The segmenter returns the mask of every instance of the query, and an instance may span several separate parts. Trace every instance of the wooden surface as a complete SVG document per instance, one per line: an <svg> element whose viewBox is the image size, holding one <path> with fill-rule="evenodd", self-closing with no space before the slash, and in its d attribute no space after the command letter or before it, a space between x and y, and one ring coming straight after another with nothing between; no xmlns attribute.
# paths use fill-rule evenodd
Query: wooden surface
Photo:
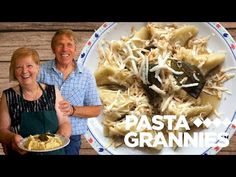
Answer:
<svg viewBox="0 0 236 177"><path fill-rule="evenodd" d="M10 57L14 50L20 47L26 46L27 47L31 47L35 49L39 52L40 58L45 61L52 59L54 55L52 54L50 46L50 41L55 31L61 28L69 28L75 31L79 38L79 43L78 48L80 53L81 50L95 30L99 28L103 23L101 22L75 22L71 23L65 22L22 22L0 22L0 98L3 90L15 84L16 83L9 83L8 78L9 74L8 73ZM230 142L230 146L221 150L218 154L223 155L227 155L232 154L236 155L236 133L232 138ZM97 154L83 136L82 140L81 155L95 155ZM236 22L227 22L225 23L221 23L229 32L236 41ZM3 154L1 146L0 147L0 154Z"/></svg>

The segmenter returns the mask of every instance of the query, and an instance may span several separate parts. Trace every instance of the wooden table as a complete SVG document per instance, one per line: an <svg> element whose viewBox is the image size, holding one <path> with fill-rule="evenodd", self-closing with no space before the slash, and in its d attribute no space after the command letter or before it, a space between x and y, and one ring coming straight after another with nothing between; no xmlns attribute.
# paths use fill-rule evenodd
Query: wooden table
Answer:
<svg viewBox="0 0 236 177"><path fill-rule="evenodd" d="M78 49L81 50L95 30L99 28L103 23L101 22L75 22L71 23L65 22L23 22L25 23L17 22L0 22L0 98L3 90L15 84L16 83L9 83L8 74L9 67L9 63L11 55L16 48L25 46L26 47L32 47L38 51L41 59L43 62L48 60L53 59L54 55L51 51L50 45L50 41L55 31L62 28L69 28L75 31L79 37ZM83 136L82 140L81 155L93 155L97 154ZM236 133L232 138L230 142L230 146L221 150L220 154L236 154ZM221 23L229 32L233 37L236 41L236 22ZM0 147L0 154L3 154L1 146Z"/></svg>

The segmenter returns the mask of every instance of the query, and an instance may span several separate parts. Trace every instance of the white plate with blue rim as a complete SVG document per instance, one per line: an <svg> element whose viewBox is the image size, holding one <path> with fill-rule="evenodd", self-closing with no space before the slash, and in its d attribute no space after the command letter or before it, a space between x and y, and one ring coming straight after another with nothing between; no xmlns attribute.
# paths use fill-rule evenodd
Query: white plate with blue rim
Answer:
<svg viewBox="0 0 236 177"><path fill-rule="evenodd" d="M173 149L168 147L164 148L159 152L154 152L144 151L139 148L130 148L125 145L117 148L110 146L111 142L109 138L105 137L103 133L103 128L102 121L103 117L102 115L97 118L88 119L88 130L85 136L87 140L91 145L99 154L103 155L107 154L116 155L127 154L131 155L132 154L152 155L157 154L192 154L203 155L216 154L223 148L218 146L197 148L195 147L184 147L178 148L174 152ZM93 74L97 68L98 64L98 52L97 48L100 40L104 39L108 41L115 40L119 40L123 36L128 36L131 32L131 28L139 29L147 23L143 22L130 22L118 23L106 22L96 31L88 41L81 52L78 61L87 67ZM189 23L185 22L184 24L191 24L196 26L199 30L198 36L196 37L210 36L210 39L208 43L208 48L213 51L217 51L222 50L226 51L226 55L223 67L224 68L236 66L236 44L234 40L226 29L219 23L215 22L203 23L199 22L197 23L193 22ZM228 123L229 124L222 124L218 127L212 126L201 131L206 132L225 132L229 135L226 137L230 140L236 130L236 107L234 103L236 102L236 89L233 89L236 82L236 77L235 77L228 81L223 85L232 93L230 94L224 93L217 111L221 113L222 112L224 113L224 117L221 118L222 123L226 118ZM235 69L230 72L235 74ZM216 140L216 144L217 142L220 140Z"/></svg>

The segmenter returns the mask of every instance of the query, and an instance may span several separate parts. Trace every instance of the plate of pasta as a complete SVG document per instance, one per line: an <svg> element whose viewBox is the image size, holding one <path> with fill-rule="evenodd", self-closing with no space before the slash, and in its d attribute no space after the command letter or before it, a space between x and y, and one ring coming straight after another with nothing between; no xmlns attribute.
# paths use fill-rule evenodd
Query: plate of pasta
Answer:
<svg viewBox="0 0 236 177"><path fill-rule="evenodd" d="M104 23L93 35L84 47L78 60L94 74L103 106L103 113L96 119L88 119L88 130L85 137L95 150L100 154L181 154L217 154L222 148L218 143L222 141L222 137L229 141L236 129L236 107L231 103L236 103L236 90L233 89L236 81L235 75L236 63L236 45L234 40L225 28L219 23L196 23L192 22L186 23L160 23L152 22L146 23L142 22L134 23ZM144 128L137 130L138 123L129 129L126 128L127 124L126 115L136 115L140 121L142 115L147 116L151 127L153 123L150 118L156 115L174 115L178 117L172 122L175 126L178 122L179 117L183 114L190 129L181 127L171 130L167 128L168 122L166 119L159 122L163 124L163 129L159 131ZM208 146L203 146L202 143L197 148L193 143L185 147L175 141L171 147L166 147L164 142L160 143L160 133L165 139L167 134L171 134L177 137L195 132L199 134L198 142L205 142L206 137L211 133L219 135L212 139L214 145ZM146 146L128 147L124 140L131 131L137 135L136 138L140 138L142 133L150 133L154 139L149 141L157 143L153 147ZM125 140L139 141L130 137ZM200 139L200 133L204 138ZM171 138L167 138L167 143Z"/></svg>
<svg viewBox="0 0 236 177"><path fill-rule="evenodd" d="M22 140L18 145L21 149L30 152L48 152L56 150L63 148L69 144L70 140L70 139L57 134L51 134L48 133L44 134L30 135L30 136L23 139Z"/></svg>

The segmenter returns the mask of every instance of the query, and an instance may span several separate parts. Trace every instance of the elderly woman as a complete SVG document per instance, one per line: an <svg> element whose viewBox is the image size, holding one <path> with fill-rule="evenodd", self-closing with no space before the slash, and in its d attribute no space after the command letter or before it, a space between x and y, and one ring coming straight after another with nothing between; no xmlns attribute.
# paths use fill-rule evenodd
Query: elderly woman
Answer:
<svg viewBox="0 0 236 177"><path fill-rule="evenodd" d="M15 86L3 91L0 107L0 141L6 148L8 154L24 154L27 152L20 149L17 144L24 138L30 135L41 134L46 133L59 134L65 137L70 137L71 133L71 126L67 116L66 116L58 109L59 105L59 102L63 100L59 90L52 85L38 83L36 79L40 68L40 62L38 53L34 50L29 48L19 48L12 55L10 67L10 80L17 80L19 84ZM60 149L46 154L65 154L64 149Z"/></svg>

